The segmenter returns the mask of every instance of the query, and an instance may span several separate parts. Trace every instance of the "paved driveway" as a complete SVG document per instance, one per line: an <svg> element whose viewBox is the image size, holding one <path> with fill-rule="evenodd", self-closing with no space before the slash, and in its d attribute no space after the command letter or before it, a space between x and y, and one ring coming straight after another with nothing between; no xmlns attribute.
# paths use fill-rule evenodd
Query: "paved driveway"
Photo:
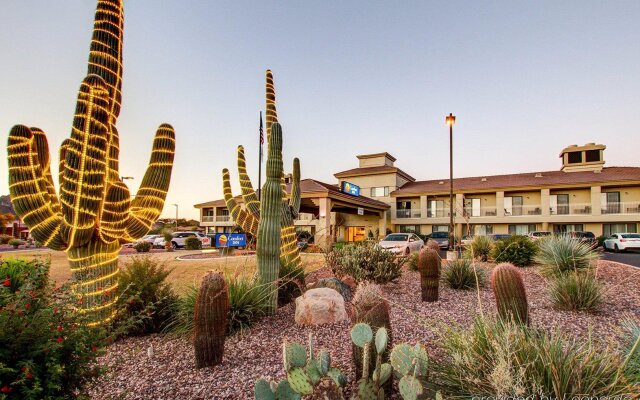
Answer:
<svg viewBox="0 0 640 400"><path fill-rule="evenodd" d="M617 253L607 252L603 253L603 259L606 260L628 264L636 267L640 269L640 251L631 251L623 253Z"/></svg>

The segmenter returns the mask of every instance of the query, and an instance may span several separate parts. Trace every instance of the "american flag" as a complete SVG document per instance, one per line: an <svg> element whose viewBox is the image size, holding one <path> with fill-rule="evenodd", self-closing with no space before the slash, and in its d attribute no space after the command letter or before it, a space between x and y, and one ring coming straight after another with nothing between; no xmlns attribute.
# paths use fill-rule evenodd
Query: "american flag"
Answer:
<svg viewBox="0 0 640 400"><path fill-rule="evenodd" d="M259 127L260 143L261 145L264 144L263 124L262 117L262 112L260 112L260 123Z"/></svg>

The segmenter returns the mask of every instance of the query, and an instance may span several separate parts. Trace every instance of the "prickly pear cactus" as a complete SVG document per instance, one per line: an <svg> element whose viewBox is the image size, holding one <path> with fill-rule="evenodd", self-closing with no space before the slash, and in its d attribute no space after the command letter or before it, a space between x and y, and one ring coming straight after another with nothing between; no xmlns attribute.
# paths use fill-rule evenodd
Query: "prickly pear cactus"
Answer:
<svg viewBox="0 0 640 400"><path fill-rule="evenodd" d="M225 338L228 322L229 300L227 282L221 273L211 271L204 276L196 299L194 314L194 342L196 362L196 367L200 368L214 366L220 364L223 358Z"/></svg>
<svg viewBox="0 0 640 400"><path fill-rule="evenodd" d="M9 184L11 199L17 214L30 229L32 235L37 241L54 250L66 251L74 280L73 288L80 297L80 312L87 316L88 325L97 325L110 320L115 312L113 306L117 298L118 254L123 244L133 242L147 233L162 211L170 180L175 148L175 132L169 124L162 124L156 132L149 165L134 200L119 175L119 137L116 125L121 106L123 23L123 0L99 0L97 4L88 65L88 74L81 84L70 138L66 139L60 148L59 179L60 190L58 195L53 184L47 140L43 130L18 124L10 131L8 143Z"/></svg>
<svg viewBox="0 0 640 400"><path fill-rule="evenodd" d="M431 302L437 301L439 296L439 284L441 268L441 260L438 252L428 248L424 248L419 254L417 266L418 272L420 273L422 301Z"/></svg>
<svg viewBox="0 0 640 400"><path fill-rule="evenodd" d="M223 169L223 191L226 204L236 224L246 231L254 235L258 234L258 226L261 216L260 206L256 192L247 173L245 156L243 146L239 146L237 152L237 165L241 190L244 204L244 208L236 201L231 190L229 169ZM281 264L296 267L300 267L300 258L295 231L294 221L298 216L301 202L300 181L300 164L297 158L293 162L292 183L290 196L287 200L284 188L284 171L281 172L280 183L282 190L281 205L282 209L280 233L280 254ZM275 101L275 91L272 71L266 70L266 122L268 153L270 152L273 126L278 123Z"/></svg>
<svg viewBox="0 0 640 400"><path fill-rule="evenodd" d="M363 366L362 373L358 382L357 391L359 400L373 400L385 398L385 391L383 387L390 380L392 373L392 366L388 363L383 363L382 360L388 345L389 338L386 328L382 327L376 331L375 336L370 326L364 323L358 323L351 328L351 338L354 345L363 350L360 353L363 358L361 365ZM370 370L370 357L371 353L370 348L373 352L375 361L373 371Z"/></svg>
<svg viewBox="0 0 640 400"><path fill-rule="evenodd" d="M417 400L425 391L424 385L428 375L428 355L425 347L419 344L413 346L403 343L395 346L391 352L390 362L394 370L401 378L398 384L399 392L404 400Z"/></svg>
<svg viewBox="0 0 640 400"><path fill-rule="evenodd" d="M525 287L520 273L516 267L508 263L502 263L495 267L492 273L492 286L494 293L499 316L504 319L512 319L519 323L528 324L529 320L528 311L528 305Z"/></svg>

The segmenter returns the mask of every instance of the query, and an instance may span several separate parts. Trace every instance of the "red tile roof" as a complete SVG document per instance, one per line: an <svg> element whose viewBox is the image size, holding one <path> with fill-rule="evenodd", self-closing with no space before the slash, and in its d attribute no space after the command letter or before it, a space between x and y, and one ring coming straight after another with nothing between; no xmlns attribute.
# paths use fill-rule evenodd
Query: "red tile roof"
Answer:
<svg viewBox="0 0 640 400"><path fill-rule="evenodd" d="M598 173L591 171L571 172L553 171L471 177L454 179L454 191L462 191L516 188L527 187L543 187L579 184L585 184L632 181L640 182L640 167L605 167ZM410 194L448 192L449 188L449 179L410 182L390 194L393 196L402 196Z"/></svg>

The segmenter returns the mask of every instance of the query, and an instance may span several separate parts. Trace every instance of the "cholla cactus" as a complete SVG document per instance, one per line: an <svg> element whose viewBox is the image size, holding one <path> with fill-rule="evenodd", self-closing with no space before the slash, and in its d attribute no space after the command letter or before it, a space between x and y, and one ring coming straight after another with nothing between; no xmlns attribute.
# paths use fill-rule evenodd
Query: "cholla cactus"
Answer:
<svg viewBox="0 0 640 400"><path fill-rule="evenodd" d="M309 334L309 352L302 344L283 342L283 362L287 375L286 379L277 384L260 379L254 385L254 395L256 400L298 400L305 396L319 396L330 393L329 399L342 399L342 388L346 383L346 378L339 369L331 367L331 358L329 352L321 351L314 355L312 335Z"/></svg>
<svg viewBox="0 0 640 400"><path fill-rule="evenodd" d="M354 345L362 349L361 354L363 358L362 363L363 367L361 377L358 383L357 393L360 400L376 400L385 398L385 392L382 386L389 382L392 375L392 368L391 364L382 362L383 355L386 351L389 339L386 328L382 327L377 330L375 334L375 340L371 327L364 323L357 323L351 330L351 338ZM369 367L371 354L370 348L373 350L374 358L374 367L371 372Z"/></svg>
<svg viewBox="0 0 640 400"><path fill-rule="evenodd" d="M197 368L209 367L220 364L223 358L225 338L228 322L229 301L228 288L225 278L220 272L207 272L203 279L196 299L194 311L194 341L196 364Z"/></svg>
<svg viewBox="0 0 640 400"><path fill-rule="evenodd" d="M504 319L512 319L519 323L528 324L529 320L528 313L528 305L525 287L520 273L516 267L509 263L503 263L496 266L492 273L492 284L499 316Z"/></svg>
<svg viewBox="0 0 640 400"><path fill-rule="evenodd" d="M426 348L419 344L413 346L403 343L394 347L391 353L390 362L396 374L401 376L398 386L399 392L404 400L415 400L424 393L424 384L428 374L428 356Z"/></svg>
<svg viewBox="0 0 640 400"><path fill-rule="evenodd" d="M146 234L161 212L169 185L175 149L175 132L169 124L162 124L156 132L149 166L135 197L132 201L128 188L119 177L119 139L116 122L121 106L123 14L123 0L99 0L97 6L88 64L88 74L81 84L70 138L65 140L60 149L59 180L60 190L58 196L53 183L47 139L42 130L21 125L12 128L8 142L9 184L11 199L17 214L30 229L32 235L37 241L54 250L63 250L67 252L74 281L74 288L81 298L80 312L87 314L90 326L110 320L114 316L113 305L117 298L118 255L122 244L133 242Z"/></svg>
<svg viewBox="0 0 640 400"><path fill-rule="evenodd" d="M420 274L421 286L421 291L422 301L431 302L437 301L439 296L439 283L441 267L441 258L437 252L429 248L424 248L419 254L417 265L417 269Z"/></svg>
<svg viewBox="0 0 640 400"><path fill-rule="evenodd" d="M235 222L247 232L256 235L261 214L259 201L246 170L246 163L243 146L239 146L237 155L238 169L241 190L245 207L243 209L235 200L231 190L229 170L223 169L223 191L226 204ZM294 221L298 216L301 201L300 184L300 161L296 158L293 163L292 183L290 199L286 199L286 193L284 189L284 171L280 177L282 211L280 232L281 264L296 267L300 266L300 257L296 239ZM269 155L273 126L278 123L277 114L275 106L275 91L271 70L266 70L266 123L268 150Z"/></svg>

